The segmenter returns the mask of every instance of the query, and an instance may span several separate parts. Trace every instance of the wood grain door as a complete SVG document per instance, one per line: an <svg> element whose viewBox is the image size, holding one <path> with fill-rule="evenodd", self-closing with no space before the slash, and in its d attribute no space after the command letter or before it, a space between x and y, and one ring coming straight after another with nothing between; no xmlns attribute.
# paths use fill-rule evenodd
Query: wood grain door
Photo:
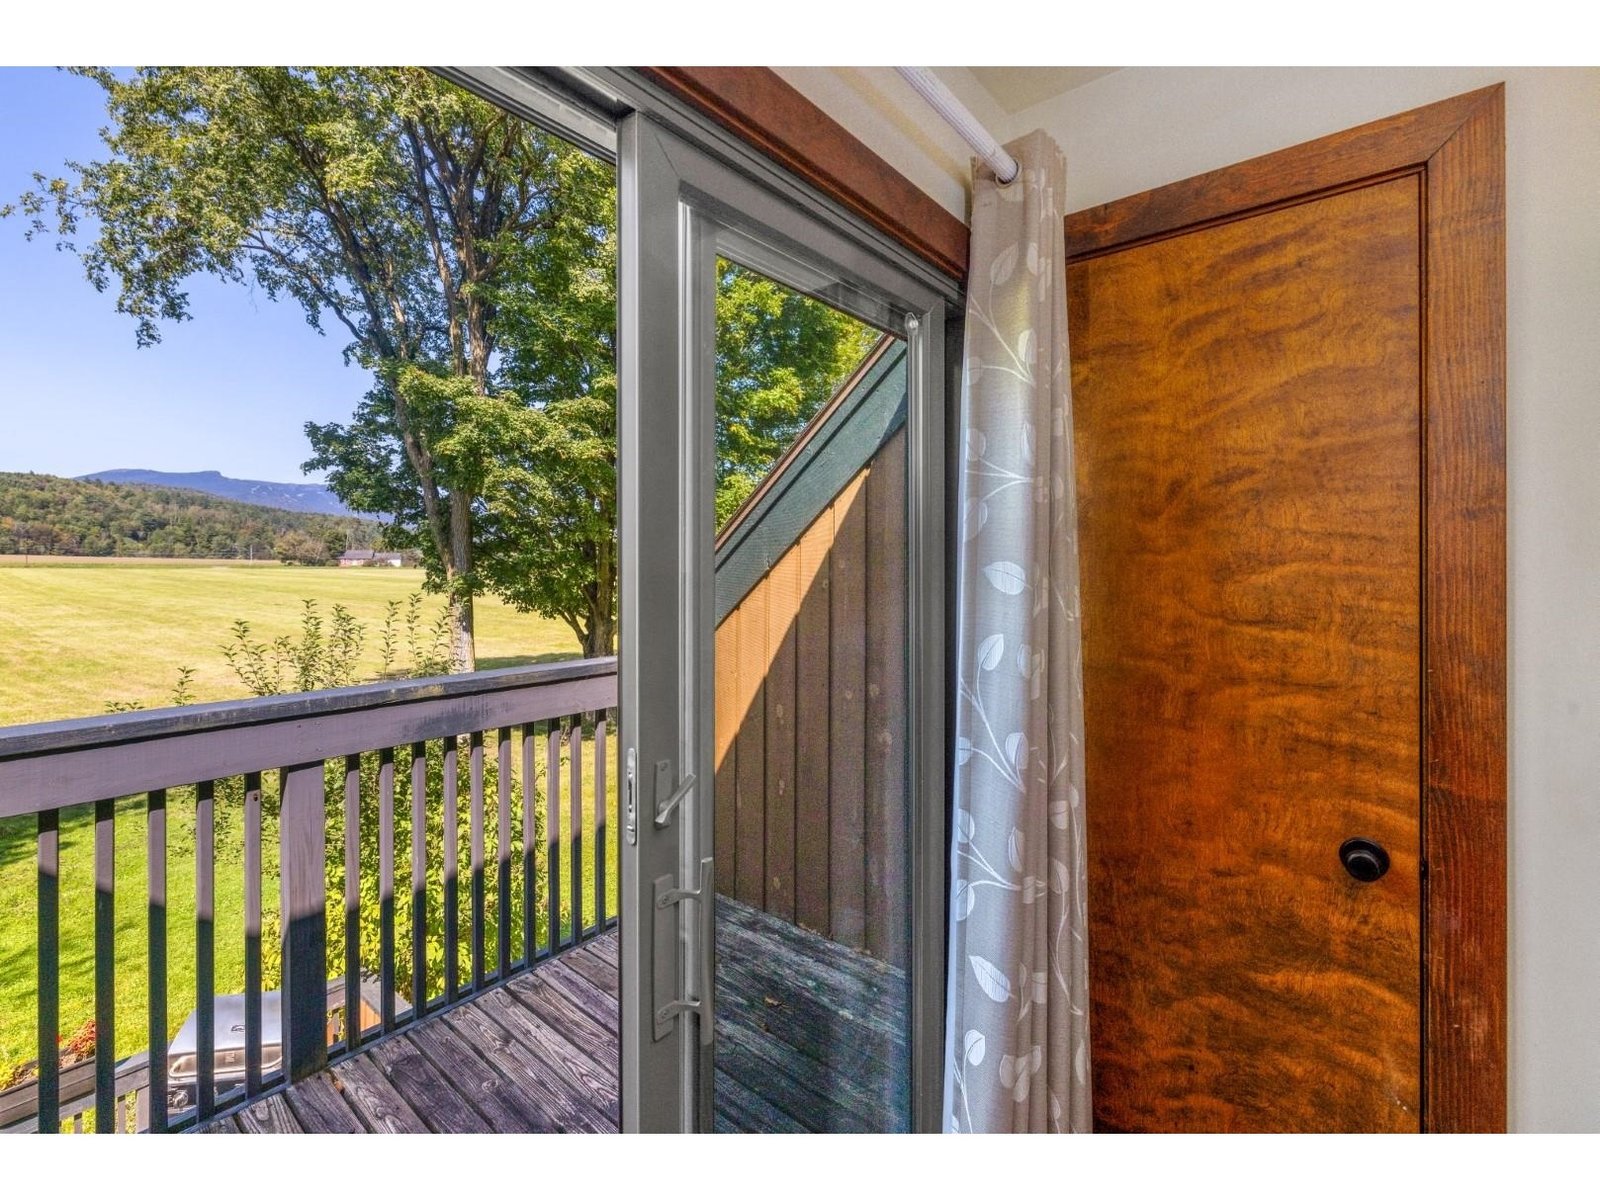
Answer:
<svg viewBox="0 0 1600 1200"><path fill-rule="evenodd" d="M1161 222L1149 196L1120 214L1144 231L1119 243L1083 222L1068 280L1080 509L1085 657L1093 1083L1097 1127L1110 1130L1261 1131L1417 1131L1424 1127L1429 979L1425 966L1425 656L1431 635L1424 591L1438 564L1429 558L1427 400L1436 359L1426 337L1430 227L1427 169L1419 167L1363 176L1277 203ZM1357 836L1378 842L1390 856L1386 875L1361 883L1341 863L1340 845Z"/></svg>

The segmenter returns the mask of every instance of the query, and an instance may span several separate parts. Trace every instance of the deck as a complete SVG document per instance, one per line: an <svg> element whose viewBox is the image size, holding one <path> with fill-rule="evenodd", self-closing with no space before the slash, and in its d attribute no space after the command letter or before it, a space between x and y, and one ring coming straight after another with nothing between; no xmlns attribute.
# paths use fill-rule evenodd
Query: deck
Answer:
<svg viewBox="0 0 1600 1200"><path fill-rule="evenodd" d="M617 933L613 930L372 1046L283 1091L210 1123L201 1132L325 1133L616 1132L619 1118L619 987ZM715 1128L720 1132L892 1131L908 1126L905 973L745 905L718 897L718 1048Z"/></svg>

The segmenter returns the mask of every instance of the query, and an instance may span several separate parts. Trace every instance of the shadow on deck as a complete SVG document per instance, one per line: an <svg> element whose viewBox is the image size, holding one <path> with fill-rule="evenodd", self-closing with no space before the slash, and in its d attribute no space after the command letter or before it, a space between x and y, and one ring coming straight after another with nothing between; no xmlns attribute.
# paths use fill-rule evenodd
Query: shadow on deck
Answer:
<svg viewBox="0 0 1600 1200"><path fill-rule="evenodd" d="M210 1123L200 1132L327 1133L616 1132L619 1120L619 981L616 930L556 956L450 1010L429 1017L316 1075ZM719 1132L893 1131L908 1125L907 985L903 971L739 903L719 896L716 1128Z"/></svg>

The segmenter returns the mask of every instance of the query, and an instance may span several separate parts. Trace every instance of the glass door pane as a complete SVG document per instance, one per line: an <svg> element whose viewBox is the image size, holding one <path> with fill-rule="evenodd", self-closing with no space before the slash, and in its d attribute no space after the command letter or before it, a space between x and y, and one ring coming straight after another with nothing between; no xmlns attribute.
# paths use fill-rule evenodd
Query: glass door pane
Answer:
<svg viewBox="0 0 1600 1200"><path fill-rule="evenodd" d="M906 448L907 344L724 257L716 263L716 506L715 761L716 962L713 1127L720 1131L902 1131L910 1128L910 926L906 700L907 565Z"/></svg>
<svg viewBox="0 0 1600 1200"><path fill-rule="evenodd" d="M943 300L883 257L637 114L619 123L619 525L621 534L619 678L624 764L621 985L622 1109L624 1130L896 1130L938 1127L943 931Z"/></svg>

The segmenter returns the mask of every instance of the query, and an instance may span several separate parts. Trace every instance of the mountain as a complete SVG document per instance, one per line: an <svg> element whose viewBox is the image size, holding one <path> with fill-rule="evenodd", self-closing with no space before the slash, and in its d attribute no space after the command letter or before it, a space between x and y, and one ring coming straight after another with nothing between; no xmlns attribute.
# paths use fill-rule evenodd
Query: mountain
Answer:
<svg viewBox="0 0 1600 1200"><path fill-rule="evenodd" d="M334 516L355 516L325 484L283 483L229 478L216 471L170 472L142 469L116 469L77 477L84 481L180 488L204 493L239 502L289 511Z"/></svg>

